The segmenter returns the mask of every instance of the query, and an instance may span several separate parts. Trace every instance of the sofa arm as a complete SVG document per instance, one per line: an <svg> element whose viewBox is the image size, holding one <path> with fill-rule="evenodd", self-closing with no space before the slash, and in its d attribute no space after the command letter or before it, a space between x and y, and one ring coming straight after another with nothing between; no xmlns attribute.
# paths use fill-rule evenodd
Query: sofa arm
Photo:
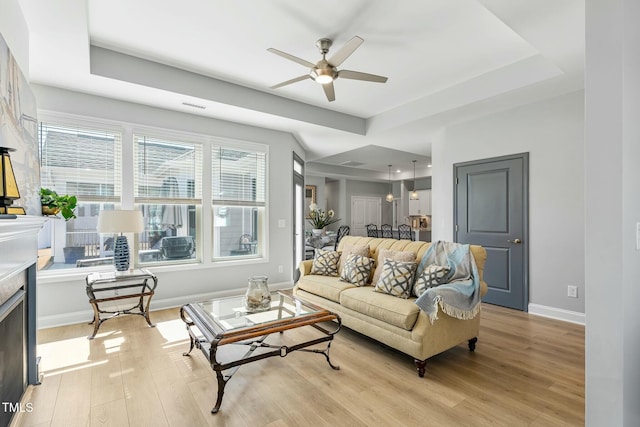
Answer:
<svg viewBox="0 0 640 427"><path fill-rule="evenodd" d="M306 260L301 262L300 261L299 267L300 273L300 277L302 277L310 274L313 262L313 260Z"/></svg>
<svg viewBox="0 0 640 427"><path fill-rule="evenodd" d="M483 297L488 291L488 285L482 280L480 283L480 296Z"/></svg>

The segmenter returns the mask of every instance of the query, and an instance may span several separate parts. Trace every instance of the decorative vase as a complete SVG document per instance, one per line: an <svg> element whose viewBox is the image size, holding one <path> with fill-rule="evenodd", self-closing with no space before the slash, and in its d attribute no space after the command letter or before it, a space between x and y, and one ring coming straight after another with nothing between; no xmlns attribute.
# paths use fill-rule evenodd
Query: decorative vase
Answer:
<svg viewBox="0 0 640 427"><path fill-rule="evenodd" d="M253 276L248 279L248 287L244 299L244 307L247 312L260 312L268 310L271 308L271 296L267 284L267 276Z"/></svg>
<svg viewBox="0 0 640 427"><path fill-rule="evenodd" d="M323 234L324 230L325 229L319 229L315 228L313 229L312 230L312 234L315 236L321 236Z"/></svg>
<svg viewBox="0 0 640 427"><path fill-rule="evenodd" d="M129 249L128 242L126 236L121 235L116 238L114 250L114 261L115 267L118 272L123 272L129 270Z"/></svg>

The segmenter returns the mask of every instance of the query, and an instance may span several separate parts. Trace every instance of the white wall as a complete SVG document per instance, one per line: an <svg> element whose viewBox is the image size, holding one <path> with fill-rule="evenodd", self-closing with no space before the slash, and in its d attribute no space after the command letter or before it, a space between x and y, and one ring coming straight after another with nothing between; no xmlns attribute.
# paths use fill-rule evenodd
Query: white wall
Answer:
<svg viewBox="0 0 640 427"><path fill-rule="evenodd" d="M28 79L29 73L29 32L18 0L0 0L0 31L22 71Z"/></svg>
<svg viewBox="0 0 640 427"><path fill-rule="evenodd" d="M640 254L637 244L637 227L640 222L639 169L640 151L640 29L637 22L640 11L640 3L636 1L616 0L586 0L586 61L585 65L586 95L586 129L585 148L586 184L586 283L587 287L586 362L586 426L640 426L640 311L637 306L640 299Z"/></svg>
<svg viewBox="0 0 640 427"><path fill-rule="evenodd" d="M248 277L254 275L268 275L271 287L292 287L293 264L292 229L292 150L304 158L304 152L291 134L166 110L39 85L33 85L39 107L50 112L78 115L98 120L102 119L122 123L147 126L173 130L261 143L269 145L268 183L269 187L267 221L268 260L226 263L222 266L212 263L179 269L175 267L152 267L152 271L158 275L159 283L151 308L175 306L197 299L218 295L238 294L246 285ZM84 289L85 272L72 272L72 277L56 278L39 276L38 295L39 327L84 321L90 317L90 309ZM285 228L279 228L277 224L280 219L285 219ZM279 265L283 266L283 273L278 272Z"/></svg>
<svg viewBox="0 0 640 427"><path fill-rule="evenodd" d="M529 151L529 206L530 254L529 263L530 303L576 312L584 314L584 169L583 164L584 148L584 110L583 92L578 92L487 116L447 128L433 145L432 201L433 209L432 240L453 240L453 167L455 163L488 158ZM578 285L578 299L567 297L567 285Z"/></svg>

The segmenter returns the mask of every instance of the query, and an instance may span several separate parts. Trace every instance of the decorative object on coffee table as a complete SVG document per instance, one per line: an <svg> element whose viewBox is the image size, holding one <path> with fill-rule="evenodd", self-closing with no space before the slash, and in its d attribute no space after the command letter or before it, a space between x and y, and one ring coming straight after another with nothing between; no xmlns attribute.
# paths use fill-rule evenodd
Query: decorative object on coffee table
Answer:
<svg viewBox="0 0 640 427"><path fill-rule="evenodd" d="M253 276L248 279L248 287L244 299L244 307L246 311L250 313L265 311L271 309L271 296L267 284L268 276Z"/></svg>
<svg viewBox="0 0 640 427"><path fill-rule="evenodd" d="M102 210L99 214L97 229L99 233L120 233L115 242L114 255L114 261L115 267L118 272L126 272L129 268L129 250L127 238L122 234L129 232L136 233L144 231L144 225L141 211L137 210L116 210L110 211L106 210Z"/></svg>

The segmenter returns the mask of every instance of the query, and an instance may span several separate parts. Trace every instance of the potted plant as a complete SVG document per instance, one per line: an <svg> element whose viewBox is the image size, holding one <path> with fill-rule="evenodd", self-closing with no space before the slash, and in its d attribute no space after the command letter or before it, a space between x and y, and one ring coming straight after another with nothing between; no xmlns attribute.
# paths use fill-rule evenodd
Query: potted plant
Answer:
<svg viewBox="0 0 640 427"><path fill-rule="evenodd" d="M45 215L57 215L59 212L66 221L76 218L75 211L77 204L77 197L68 195L59 195L56 191L46 188L41 188L40 192L40 196L42 208L42 213ZM79 259L84 257L85 249L83 246L71 246L69 247L64 247L63 251L65 259L65 263L70 264L74 264Z"/></svg>
<svg viewBox="0 0 640 427"><path fill-rule="evenodd" d="M66 221L76 218L75 211L77 204L77 197L75 196L65 195L61 196L53 190L45 188L41 188L40 193L40 197L44 215L56 215L60 213Z"/></svg>
<svg viewBox="0 0 640 427"><path fill-rule="evenodd" d="M313 233L317 235L321 234L323 229L327 226L341 220L338 218L334 218L335 214L333 210L325 211L317 207L317 204L313 203L310 206L309 216L307 219L309 223L313 228Z"/></svg>

